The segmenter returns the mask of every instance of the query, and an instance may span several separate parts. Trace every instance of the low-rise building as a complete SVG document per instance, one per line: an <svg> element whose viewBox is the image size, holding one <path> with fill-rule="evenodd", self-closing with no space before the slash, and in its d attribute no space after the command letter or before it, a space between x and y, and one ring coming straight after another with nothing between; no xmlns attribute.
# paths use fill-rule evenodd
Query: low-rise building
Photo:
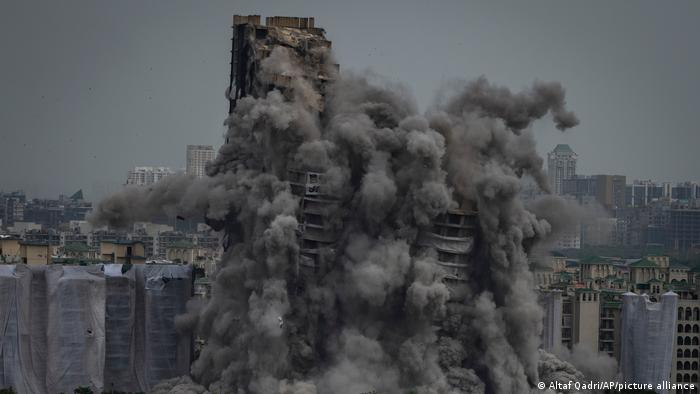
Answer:
<svg viewBox="0 0 700 394"><path fill-rule="evenodd" d="M22 241L20 244L20 255L23 263L32 265L43 264L45 265L50 263L52 255L51 248L48 243L33 241Z"/></svg>
<svg viewBox="0 0 700 394"><path fill-rule="evenodd" d="M632 285L643 284L647 283L653 279L657 279L663 281L665 280L665 275L663 275L663 271L659 265L652 261L644 258L629 265L630 271L630 281Z"/></svg>
<svg viewBox="0 0 700 394"><path fill-rule="evenodd" d="M668 274L667 278L669 283L678 282L690 282L689 273L690 275L690 268L683 264L675 260L671 260Z"/></svg>
<svg viewBox="0 0 700 394"><path fill-rule="evenodd" d="M21 262L21 247L20 245L21 239L18 237L10 235L0 235L0 263L14 263Z"/></svg>
<svg viewBox="0 0 700 394"><path fill-rule="evenodd" d="M96 260L98 252L97 248L91 247L87 243L79 242L71 242L65 244L62 249L62 257L70 258L75 259Z"/></svg>
<svg viewBox="0 0 700 394"><path fill-rule="evenodd" d="M145 248L143 243L139 241L130 241L120 240L118 241L103 241L100 245L100 259L107 262L132 264L145 262Z"/></svg>
<svg viewBox="0 0 700 394"><path fill-rule="evenodd" d="M579 265L580 281L583 282L591 281L595 282L605 278L616 273L616 269L612 262L612 261L596 256L590 256L579 261Z"/></svg>
<svg viewBox="0 0 700 394"><path fill-rule="evenodd" d="M182 263L193 263L196 259L199 254L198 252L199 250L193 243L185 240L181 240L173 243L167 247L166 252L166 260L178 261Z"/></svg>
<svg viewBox="0 0 700 394"><path fill-rule="evenodd" d="M175 171L168 167L152 167L142 166L140 167L136 167L129 171L127 178L126 185L130 185L145 186L154 184L167 177L175 174Z"/></svg>

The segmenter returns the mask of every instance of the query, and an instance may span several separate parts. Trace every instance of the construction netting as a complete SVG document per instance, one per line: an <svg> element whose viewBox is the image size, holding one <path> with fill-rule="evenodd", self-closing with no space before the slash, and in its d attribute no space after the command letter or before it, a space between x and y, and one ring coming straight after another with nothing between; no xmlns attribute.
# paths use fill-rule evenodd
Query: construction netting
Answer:
<svg viewBox="0 0 700 394"><path fill-rule="evenodd" d="M71 393L78 387L89 387L95 391L148 392L158 381L188 373L192 346L191 338L178 333L175 328L174 318L185 311L185 305L192 293L192 267L185 265L108 265L76 266L51 265L47 266L0 265L0 388L12 388L18 393Z"/></svg>
<svg viewBox="0 0 700 394"><path fill-rule="evenodd" d="M672 292L665 293L661 297L660 302L651 302L648 296L628 292L623 295L623 307L622 312L620 369L624 380L629 383L650 384L656 387L661 383L670 379L676 323L676 310L678 302L678 295ZM656 390L660 393L665 394L668 390Z"/></svg>

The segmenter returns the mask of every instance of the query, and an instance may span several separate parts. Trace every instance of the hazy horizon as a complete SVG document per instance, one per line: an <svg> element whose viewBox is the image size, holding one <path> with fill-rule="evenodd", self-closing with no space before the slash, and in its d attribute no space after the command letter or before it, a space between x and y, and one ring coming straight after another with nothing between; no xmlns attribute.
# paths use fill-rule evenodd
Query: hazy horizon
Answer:
<svg viewBox="0 0 700 394"><path fill-rule="evenodd" d="M700 34L700 3L687 1L664 4L652 1L564 3L545 1L499 3L481 2L446 2L438 7L420 2L353 2L236 2L214 1L203 3L177 1L165 3L68 1L59 3L7 1L0 17L0 41L5 54L0 70L4 92L0 104L0 191L23 189L32 197L54 197L83 189L87 199L96 200L119 188L133 166L164 166L184 168L186 144L221 145L228 105L223 93L228 83L232 14L315 16L317 25L326 29L342 71L371 71L410 88L422 112L429 106L439 88L457 79L470 80L484 75L492 82L518 91L536 80L560 81L566 89L568 106L581 118L581 125L563 134L545 120L534 125L539 151L543 156L557 144L566 142L579 156L579 174L623 174L628 178L664 181L700 180L693 159L700 144L700 134L693 120L698 105L700 54L696 41Z"/></svg>

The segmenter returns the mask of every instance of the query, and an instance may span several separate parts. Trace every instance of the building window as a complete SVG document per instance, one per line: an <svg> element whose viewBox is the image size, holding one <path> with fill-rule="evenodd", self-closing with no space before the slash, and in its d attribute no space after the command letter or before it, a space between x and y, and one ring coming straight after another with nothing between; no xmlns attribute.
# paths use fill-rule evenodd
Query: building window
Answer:
<svg viewBox="0 0 700 394"><path fill-rule="evenodd" d="M684 356L684 357L689 358L691 357L691 353L689 349L687 349L683 352Z"/></svg>
<svg viewBox="0 0 700 394"><path fill-rule="evenodd" d="M684 332L683 331L683 326L682 324L678 324L677 332L680 333Z"/></svg>

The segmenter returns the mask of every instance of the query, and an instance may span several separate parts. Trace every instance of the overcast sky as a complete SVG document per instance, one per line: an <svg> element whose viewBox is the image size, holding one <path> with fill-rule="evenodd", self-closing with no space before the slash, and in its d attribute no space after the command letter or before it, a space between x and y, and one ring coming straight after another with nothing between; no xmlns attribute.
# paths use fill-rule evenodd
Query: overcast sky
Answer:
<svg viewBox="0 0 700 394"><path fill-rule="evenodd" d="M224 95L229 75L231 19L233 13L316 17L316 25L326 28L342 70L371 70L410 87L422 109L430 105L439 87L457 79L472 79L484 74L489 80L516 90L526 87L536 79L561 81L567 90L568 104L580 117L582 125L562 135L545 120L534 125L542 155L559 143L568 143L579 155L579 174L620 173L631 179L700 180L700 129L696 124L700 107L700 3L696 1L459 1L229 1L2 1L0 15L0 190L24 189L31 197L53 197L83 188L88 199L96 199L123 185L129 167L145 165L184 168L186 144L221 144L227 105Z"/></svg>

